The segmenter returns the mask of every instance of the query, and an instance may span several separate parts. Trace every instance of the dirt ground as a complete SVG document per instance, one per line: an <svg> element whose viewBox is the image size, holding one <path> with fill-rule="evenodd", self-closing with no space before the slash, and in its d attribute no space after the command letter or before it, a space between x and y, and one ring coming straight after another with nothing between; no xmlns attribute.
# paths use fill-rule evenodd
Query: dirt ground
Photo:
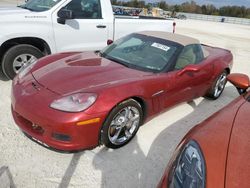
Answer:
<svg viewBox="0 0 250 188"><path fill-rule="evenodd" d="M102 146L94 149L72 154L64 154L51 151L40 146L26 138L20 131L13 121L10 110L10 99L11 81L5 81L1 77L0 84L0 188L15 187L36 188L57 187L61 188L68 187L81 187L94 188L98 187L107 188L111 187L128 188L134 187L151 188L155 187L159 181L170 157L175 147L188 130L227 104L239 95L236 91L229 83L220 99L214 101L210 101L203 98L199 98L188 104L187 103L181 104L162 114L145 125L141 127L136 136L129 144L122 148L116 150L108 149ZM177 20L177 33L188 35L197 38L203 43L210 45L226 48L232 51L234 56L234 63L233 72L240 72L250 75L250 26L235 25L222 23L189 20L181 21Z"/></svg>

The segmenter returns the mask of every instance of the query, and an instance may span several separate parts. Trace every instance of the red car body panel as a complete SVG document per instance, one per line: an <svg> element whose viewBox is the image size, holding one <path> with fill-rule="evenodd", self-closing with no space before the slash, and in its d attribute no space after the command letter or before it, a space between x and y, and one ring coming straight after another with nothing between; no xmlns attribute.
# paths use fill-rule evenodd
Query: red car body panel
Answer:
<svg viewBox="0 0 250 188"><path fill-rule="evenodd" d="M210 47L205 47L211 54L201 63L193 66L199 71L191 72L182 70L165 73L155 73L147 72L131 69L106 59L99 57L93 52L56 54L43 58L36 64L28 75L21 79L17 77L13 80L12 101L13 115L16 123L22 130L35 139L45 143L50 146L57 149L70 151L89 148L99 145L100 133L102 125L110 111L119 103L129 98L135 98L143 101L145 121L149 120L157 114L178 103L191 100L204 95L212 85L214 81L223 70L232 68L232 55L229 51ZM83 112L75 113L68 113L56 110L49 107L54 100L78 92L96 93L98 97L96 101L93 105ZM57 133L69 135L73 138L70 142L61 142L54 140L50 137L52 133ZM77 127L75 123L93 118L100 118L100 122L93 124ZM44 133L38 136L30 126L36 124L44 129ZM29 125L25 125L23 118L27 120Z"/></svg>
<svg viewBox="0 0 250 188"><path fill-rule="evenodd" d="M199 144L203 154L206 166L206 188L242 187L245 188L249 187L250 181L249 177L250 173L250 164L249 166L250 153L248 148L250 141L249 137L250 133L249 122L248 114L250 109L250 103L246 101L246 98L250 96L250 91L247 95L239 97L221 110L210 117L206 120L189 131L177 148L173 156L170 161L162 179L158 186L163 188L168 187L168 175L173 163L183 146L191 140L195 140Z"/></svg>
<svg viewBox="0 0 250 188"><path fill-rule="evenodd" d="M230 145L228 150L228 154L226 174L226 182L225 187L230 188L234 188L238 187L245 188L249 187L250 183L250 152L249 148L250 144L250 116L249 118L250 110L250 102L246 102L239 110L236 117L234 122L235 126L233 128L231 137L230 141Z"/></svg>

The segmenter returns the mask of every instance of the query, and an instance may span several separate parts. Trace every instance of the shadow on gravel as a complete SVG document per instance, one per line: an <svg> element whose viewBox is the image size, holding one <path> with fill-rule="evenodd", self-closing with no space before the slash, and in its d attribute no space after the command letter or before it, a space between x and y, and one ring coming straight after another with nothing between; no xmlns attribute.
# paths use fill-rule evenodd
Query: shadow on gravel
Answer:
<svg viewBox="0 0 250 188"><path fill-rule="evenodd" d="M144 153L139 145L137 139L136 135L131 142L127 145L115 150L103 147L95 156L93 161L93 165L96 169L101 171L102 175L101 186L99 186L103 188L114 187L124 187L122 188L139 187L138 184L133 184L140 181L141 174L146 157Z"/></svg>
<svg viewBox="0 0 250 188"><path fill-rule="evenodd" d="M204 99L197 104L193 102L188 103L193 110L193 111L181 119L172 124L167 127L158 135L149 148L148 152L142 151L137 141L137 136L127 145L117 150L112 150L104 148L96 154L93 163L94 167L102 172L102 179L101 186L102 188L109 187L136 187L147 188L156 187L162 176L166 166L176 146L187 132L193 127L204 120L211 115L222 108L238 95L234 87L226 87L225 91L221 97L215 101ZM159 120L159 125L165 123Z"/></svg>
<svg viewBox="0 0 250 188"><path fill-rule="evenodd" d="M0 188L1 186L5 187L16 188L16 187L13 180L12 175L8 167L6 166L2 166L0 169Z"/></svg>
<svg viewBox="0 0 250 188"><path fill-rule="evenodd" d="M6 77L0 68L0 80L3 81L8 81L10 79L6 78Z"/></svg>
<svg viewBox="0 0 250 188"><path fill-rule="evenodd" d="M81 152L79 153L75 153L72 158L70 163L62 179L60 185L59 183L59 188L67 188L69 185L72 177L74 173L79 162L80 158L83 154L85 152Z"/></svg>

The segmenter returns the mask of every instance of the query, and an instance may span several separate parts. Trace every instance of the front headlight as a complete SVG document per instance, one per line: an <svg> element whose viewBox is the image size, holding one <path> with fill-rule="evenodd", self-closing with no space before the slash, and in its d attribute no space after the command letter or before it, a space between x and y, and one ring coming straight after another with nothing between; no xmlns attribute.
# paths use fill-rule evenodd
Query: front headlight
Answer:
<svg viewBox="0 0 250 188"><path fill-rule="evenodd" d="M51 103L50 107L61 111L72 112L80 112L85 110L88 108L96 101L97 95L93 93L76 93L78 94L73 94L56 100Z"/></svg>
<svg viewBox="0 0 250 188"><path fill-rule="evenodd" d="M38 61L34 61L32 62L31 62L25 66L23 66L20 70L18 74L18 78L20 79L24 77L26 74L30 72L30 71L34 66L37 62Z"/></svg>
<svg viewBox="0 0 250 188"><path fill-rule="evenodd" d="M184 147L178 156L173 165L170 171L168 182L170 188L205 188L206 171L204 158L200 149L199 145L194 141L189 141Z"/></svg>

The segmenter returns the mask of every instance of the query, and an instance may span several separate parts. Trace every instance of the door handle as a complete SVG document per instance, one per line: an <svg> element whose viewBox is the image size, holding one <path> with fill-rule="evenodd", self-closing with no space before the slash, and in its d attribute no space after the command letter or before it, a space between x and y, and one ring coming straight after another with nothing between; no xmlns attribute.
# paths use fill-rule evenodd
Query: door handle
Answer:
<svg viewBox="0 0 250 188"><path fill-rule="evenodd" d="M95 27L102 29L102 28L106 28L106 25L98 25Z"/></svg>

